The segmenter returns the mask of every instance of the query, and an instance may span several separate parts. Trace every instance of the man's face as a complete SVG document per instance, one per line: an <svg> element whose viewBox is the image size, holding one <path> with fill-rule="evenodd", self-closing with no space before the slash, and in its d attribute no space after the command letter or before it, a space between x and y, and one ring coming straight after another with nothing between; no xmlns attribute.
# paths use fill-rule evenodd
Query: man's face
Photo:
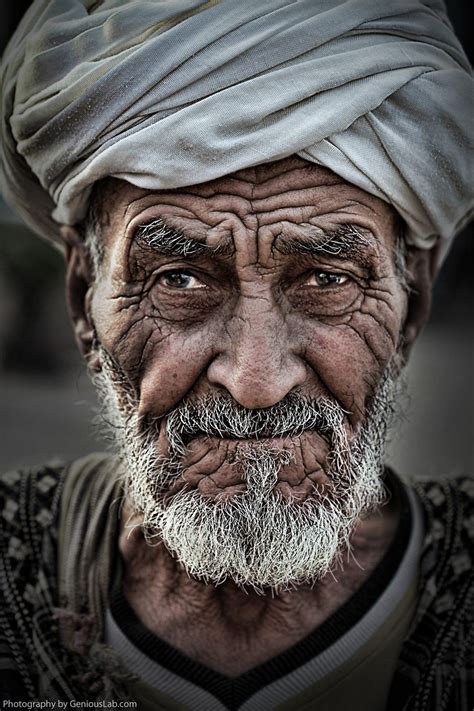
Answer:
<svg viewBox="0 0 474 711"><path fill-rule="evenodd" d="M129 493L149 530L157 532L192 574L219 581L228 575L241 584L283 586L320 577L327 572L359 516L382 499L379 472L385 412L392 402L391 373L398 369L397 353L408 300L395 264L395 243L399 227L393 208L322 168L288 158L208 183L168 192L146 191L115 180L104 195L106 222L101 239L104 254L99 276L89 293L89 317L100 345L101 387L112 407L129 473ZM299 558L287 550L295 545L301 549Z"/></svg>

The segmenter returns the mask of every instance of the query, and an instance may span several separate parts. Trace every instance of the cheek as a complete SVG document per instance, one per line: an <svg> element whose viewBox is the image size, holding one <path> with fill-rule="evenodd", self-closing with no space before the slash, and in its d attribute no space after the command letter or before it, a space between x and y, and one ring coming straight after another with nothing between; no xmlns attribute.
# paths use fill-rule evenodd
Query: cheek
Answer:
<svg viewBox="0 0 474 711"><path fill-rule="evenodd" d="M336 322L326 323L319 321L311 323L306 322L306 360L324 387L350 414L350 419L354 427L364 416L368 402L380 382L381 376L389 364L397 349L399 334L402 322L403 308L398 303L379 305L366 299L360 309L344 319Z"/></svg>
<svg viewBox="0 0 474 711"><path fill-rule="evenodd" d="M157 316L156 310L147 300L139 301L133 295L107 296L103 290L95 295L92 304L92 316L98 339L102 346L112 357L133 387L139 404L139 413L158 417L178 403L194 385L212 358L213 322L194 324L187 322L171 322Z"/></svg>
<svg viewBox="0 0 474 711"><path fill-rule="evenodd" d="M196 384L200 377L205 371L212 357L213 349L212 329L201 326L197 329L187 329L183 331L172 331L158 341L154 339L150 341L144 367L142 368L139 389L139 414L149 414L158 418L180 402Z"/></svg>

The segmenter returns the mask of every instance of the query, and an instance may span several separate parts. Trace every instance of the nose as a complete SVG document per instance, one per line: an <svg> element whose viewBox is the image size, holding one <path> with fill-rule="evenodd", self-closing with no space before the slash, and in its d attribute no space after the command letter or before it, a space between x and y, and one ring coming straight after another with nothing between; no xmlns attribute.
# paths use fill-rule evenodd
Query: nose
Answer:
<svg viewBox="0 0 474 711"><path fill-rule="evenodd" d="M295 387L304 383L307 373L303 360L297 354L297 344L291 344L285 319L277 307L269 306L258 299L242 298L239 310L226 325L226 334L225 343L219 353L209 366L207 374L209 382L225 388L241 406L251 409L269 407L279 402Z"/></svg>

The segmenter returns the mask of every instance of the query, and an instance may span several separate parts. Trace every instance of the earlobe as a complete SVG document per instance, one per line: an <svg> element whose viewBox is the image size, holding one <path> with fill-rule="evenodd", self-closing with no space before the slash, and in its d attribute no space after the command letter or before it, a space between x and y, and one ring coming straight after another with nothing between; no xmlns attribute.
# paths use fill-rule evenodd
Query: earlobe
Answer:
<svg viewBox="0 0 474 711"><path fill-rule="evenodd" d="M432 299L433 273L433 253L429 250L411 248L407 256L406 265L407 281L409 290L407 312L404 324L402 353L404 361L406 362L416 338L427 321L430 313Z"/></svg>
<svg viewBox="0 0 474 711"><path fill-rule="evenodd" d="M101 369L100 360L96 347L95 330L91 316L91 303L93 292L93 275L83 241L79 233L74 227L62 226L61 231L65 247L66 277L66 295L69 314L73 325L76 342L81 353L88 363L90 368L97 371Z"/></svg>

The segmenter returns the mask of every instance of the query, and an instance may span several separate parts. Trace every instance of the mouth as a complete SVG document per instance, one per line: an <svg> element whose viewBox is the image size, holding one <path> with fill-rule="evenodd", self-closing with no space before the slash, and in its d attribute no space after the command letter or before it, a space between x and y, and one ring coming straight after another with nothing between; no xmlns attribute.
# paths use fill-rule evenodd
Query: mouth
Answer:
<svg viewBox="0 0 474 711"><path fill-rule="evenodd" d="M174 446L176 451L183 452L192 441L211 437L216 441L236 442L253 444L257 442L271 443L284 439L295 439L305 434L316 435L330 446L335 436L335 430L343 424L344 415L337 403L325 398L312 399L295 392L289 394L277 404L267 408L250 410L241 406L230 397L209 395L194 399L187 399L183 401L160 418L160 434Z"/></svg>
<svg viewBox="0 0 474 711"><path fill-rule="evenodd" d="M213 433L200 432L189 436L188 441L200 439L226 441L230 441L242 443L251 442L253 443L275 441L282 442L295 439L297 437L301 436L301 433L297 435L291 434L281 436L279 435L249 435L221 434L217 435Z"/></svg>
<svg viewBox="0 0 474 711"><path fill-rule="evenodd" d="M182 432L177 435L179 441L185 449L192 441L211 441L217 444L220 442L231 442L243 445L260 443L274 446L279 449L307 434L317 434L326 444L331 445L331 438L329 432L318 429L306 429L302 428L293 430L288 432L280 432L266 428L260 430L247 433L237 433L225 431L212 431L196 430L192 432Z"/></svg>

